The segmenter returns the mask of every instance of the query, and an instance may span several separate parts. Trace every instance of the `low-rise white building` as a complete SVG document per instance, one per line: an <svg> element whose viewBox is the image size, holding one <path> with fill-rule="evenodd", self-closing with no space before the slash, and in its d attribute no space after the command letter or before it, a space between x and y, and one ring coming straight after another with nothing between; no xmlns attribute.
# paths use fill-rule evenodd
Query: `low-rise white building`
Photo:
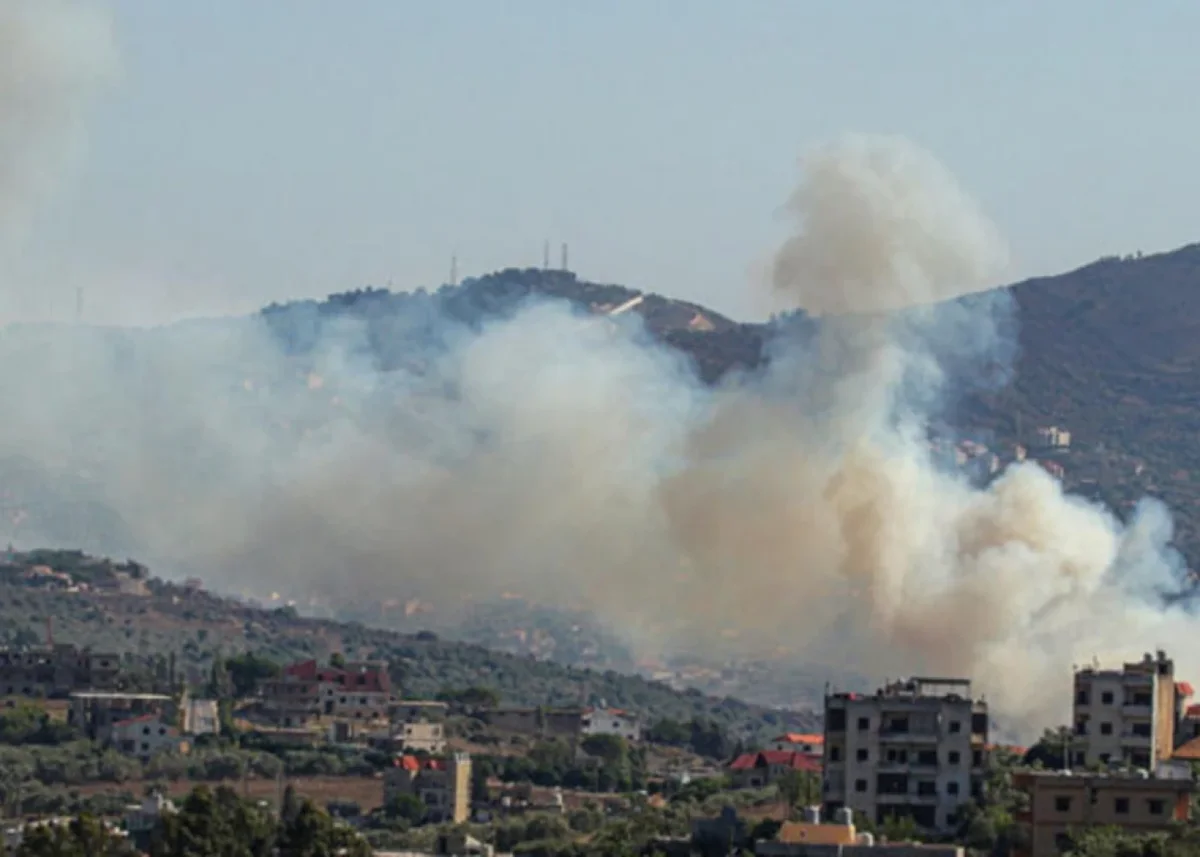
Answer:
<svg viewBox="0 0 1200 857"><path fill-rule="evenodd" d="M147 760L160 753L180 751L184 747L179 731L154 715L146 715L113 723L108 743L120 752Z"/></svg>
<svg viewBox="0 0 1200 857"><path fill-rule="evenodd" d="M628 741L640 741L642 732L640 721L632 715L622 710L597 707L584 710L580 723L580 731L583 736L600 735L613 735L621 737Z"/></svg>

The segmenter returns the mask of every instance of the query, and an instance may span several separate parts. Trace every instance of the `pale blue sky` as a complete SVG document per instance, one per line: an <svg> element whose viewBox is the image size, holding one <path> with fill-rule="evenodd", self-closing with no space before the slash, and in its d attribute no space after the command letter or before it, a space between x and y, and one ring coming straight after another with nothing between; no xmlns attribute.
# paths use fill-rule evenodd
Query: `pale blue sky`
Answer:
<svg viewBox="0 0 1200 857"><path fill-rule="evenodd" d="M568 0L285 0L112 0L123 76L91 114L88 155L45 215L20 267L31 305L51 314L72 314L75 286L86 287L86 316L95 321L164 319L190 314L248 310L268 301L388 282L407 288L444 282L454 250L462 275L541 261L543 240L570 242L572 267L585 276L698 300L740 317L751 313L750 280L783 232L777 211L795 182L800 151L846 131L900 133L928 148L957 175L1010 238L1020 274L1058 271L1106 254L1168 248L1200 238L1200 114L1192 94L1200 79L1200 2L900 2Z"/></svg>

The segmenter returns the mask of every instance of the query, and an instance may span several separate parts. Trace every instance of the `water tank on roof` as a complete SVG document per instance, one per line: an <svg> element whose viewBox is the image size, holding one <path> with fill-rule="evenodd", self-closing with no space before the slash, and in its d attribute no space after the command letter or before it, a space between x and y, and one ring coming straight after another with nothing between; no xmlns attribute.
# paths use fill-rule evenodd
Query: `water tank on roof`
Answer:
<svg viewBox="0 0 1200 857"><path fill-rule="evenodd" d="M857 834L856 838L856 843L861 846L872 847L875 843L874 836L870 833L865 832Z"/></svg>
<svg viewBox="0 0 1200 857"><path fill-rule="evenodd" d="M834 823L843 826L850 826L853 822L853 814L851 809L846 807L841 807L836 810L834 814Z"/></svg>
<svg viewBox="0 0 1200 857"><path fill-rule="evenodd" d="M813 824L819 824L821 820L821 811L819 806L806 806L803 811L803 819L806 823Z"/></svg>

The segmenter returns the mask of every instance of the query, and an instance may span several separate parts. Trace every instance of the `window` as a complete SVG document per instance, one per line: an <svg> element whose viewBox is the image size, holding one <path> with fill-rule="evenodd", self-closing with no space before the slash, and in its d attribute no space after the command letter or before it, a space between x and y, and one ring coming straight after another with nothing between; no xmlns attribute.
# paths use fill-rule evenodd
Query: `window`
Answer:
<svg viewBox="0 0 1200 857"><path fill-rule="evenodd" d="M1076 691L1076 704L1085 706L1089 704L1090 700L1088 691L1085 689L1081 689Z"/></svg>
<svg viewBox="0 0 1200 857"><path fill-rule="evenodd" d="M868 731L870 723L868 717L859 717L857 723L857 727L859 731Z"/></svg>
<svg viewBox="0 0 1200 857"><path fill-rule="evenodd" d="M1101 764L1105 765L1109 764L1111 758L1111 754L1107 753L1101 753L1098 758ZM1082 762L1078 763L1082 765Z"/></svg>
<svg viewBox="0 0 1200 857"><path fill-rule="evenodd" d="M837 762L841 761L841 746L832 746L829 753L831 762Z"/></svg>
<svg viewBox="0 0 1200 857"><path fill-rule="evenodd" d="M1165 811L1165 801L1161 799L1147 799L1147 808L1150 815L1163 815Z"/></svg>
<svg viewBox="0 0 1200 857"><path fill-rule="evenodd" d="M1073 764L1077 766L1084 766L1086 763L1086 757L1084 751L1077 751L1074 753Z"/></svg>
<svg viewBox="0 0 1200 857"><path fill-rule="evenodd" d="M855 791L859 793L863 793L867 791L868 785L866 779L859 779L855 781Z"/></svg>
<svg viewBox="0 0 1200 857"><path fill-rule="evenodd" d="M954 781L947 783L946 791L947 795L955 796L959 794L959 784Z"/></svg>
<svg viewBox="0 0 1200 857"><path fill-rule="evenodd" d="M1129 799L1124 797L1119 797L1114 800L1114 813L1123 815L1129 813Z"/></svg>
<svg viewBox="0 0 1200 857"><path fill-rule="evenodd" d="M1065 833L1056 833L1054 839L1055 847L1058 852L1063 853L1072 850L1073 843L1069 834Z"/></svg>
<svg viewBox="0 0 1200 857"><path fill-rule="evenodd" d="M868 761L869 755L868 750L864 748L861 748L856 751L856 758L858 762L864 762Z"/></svg>
<svg viewBox="0 0 1200 857"><path fill-rule="evenodd" d="M983 752L977 749L972 751L972 767L981 767L984 762Z"/></svg>
<svg viewBox="0 0 1200 857"><path fill-rule="evenodd" d="M1108 691L1102 693L1101 698L1101 702L1105 705L1109 705L1113 704L1114 697L1112 692Z"/></svg>
<svg viewBox="0 0 1200 857"><path fill-rule="evenodd" d="M1057 796L1054 801L1055 811L1062 813L1069 812L1071 807L1072 799L1068 796Z"/></svg>
<svg viewBox="0 0 1200 857"><path fill-rule="evenodd" d="M948 763L952 765L956 765L960 763L961 759L961 755L959 751L950 751L948 754Z"/></svg>
<svg viewBox="0 0 1200 857"><path fill-rule="evenodd" d="M1112 735L1113 731L1112 723L1108 722L1102 722L1100 725L1100 734L1105 736Z"/></svg>
<svg viewBox="0 0 1200 857"><path fill-rule="evenodd" d="M956 720L948 722L948 732L951 734L957 734L961 732L961 722Z"/></svg>
<svg viewBox="0 0 1200 857"><path fill-rule="evenodd" d="M143 735L149 735L151 731L149 727L143 727Z"/></svg>

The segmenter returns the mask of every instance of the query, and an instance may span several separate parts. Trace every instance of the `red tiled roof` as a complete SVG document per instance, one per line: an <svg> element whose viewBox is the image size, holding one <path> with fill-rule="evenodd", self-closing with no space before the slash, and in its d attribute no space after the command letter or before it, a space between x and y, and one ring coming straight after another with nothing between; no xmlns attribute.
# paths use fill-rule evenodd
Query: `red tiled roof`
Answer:
<svg viewBox="0 0 1200 857"><path fill-rule="evenodd" d="M111 725L115 726L119 726L136 723L155 721L159 719L157 715L153 714L145 714L143 715L137 716L116 721Z"/></svg>
<svg viewBox="0 0 1200 857"><path fill-rule="evenodd" d="M1177 682L1175 686L1176 693L1184 698L1188 698L1194 696L1194 690L1192 685L1187 682Z"/></svg>
<svg viewBox="0 0 1200 857"><path fill-rule="evenodd" d="M794 770L807 771L816 773L821 771L821 762L812 755L789 751L770 750L743 754L735 759L730 765L730 770L750 770L758 767L779 766L789 767Z"/></svg>
<svg viewBox="0 0 1200 857"><path fill-rule="evenodd" d="M394 767L398 767L410 771L418 771L422 769L433 770L442 770L444 766L440 760L434 759L425 759L423 760L411 755L404 755L395 759L393 763Z"/></svg>
<svg viewBox="0 0 1200 857"><path fill-rule="evenodd" d="M771 739L776 743L813 744L824 744L824 735L817 733L795 733L789 732Z"/></svg>

